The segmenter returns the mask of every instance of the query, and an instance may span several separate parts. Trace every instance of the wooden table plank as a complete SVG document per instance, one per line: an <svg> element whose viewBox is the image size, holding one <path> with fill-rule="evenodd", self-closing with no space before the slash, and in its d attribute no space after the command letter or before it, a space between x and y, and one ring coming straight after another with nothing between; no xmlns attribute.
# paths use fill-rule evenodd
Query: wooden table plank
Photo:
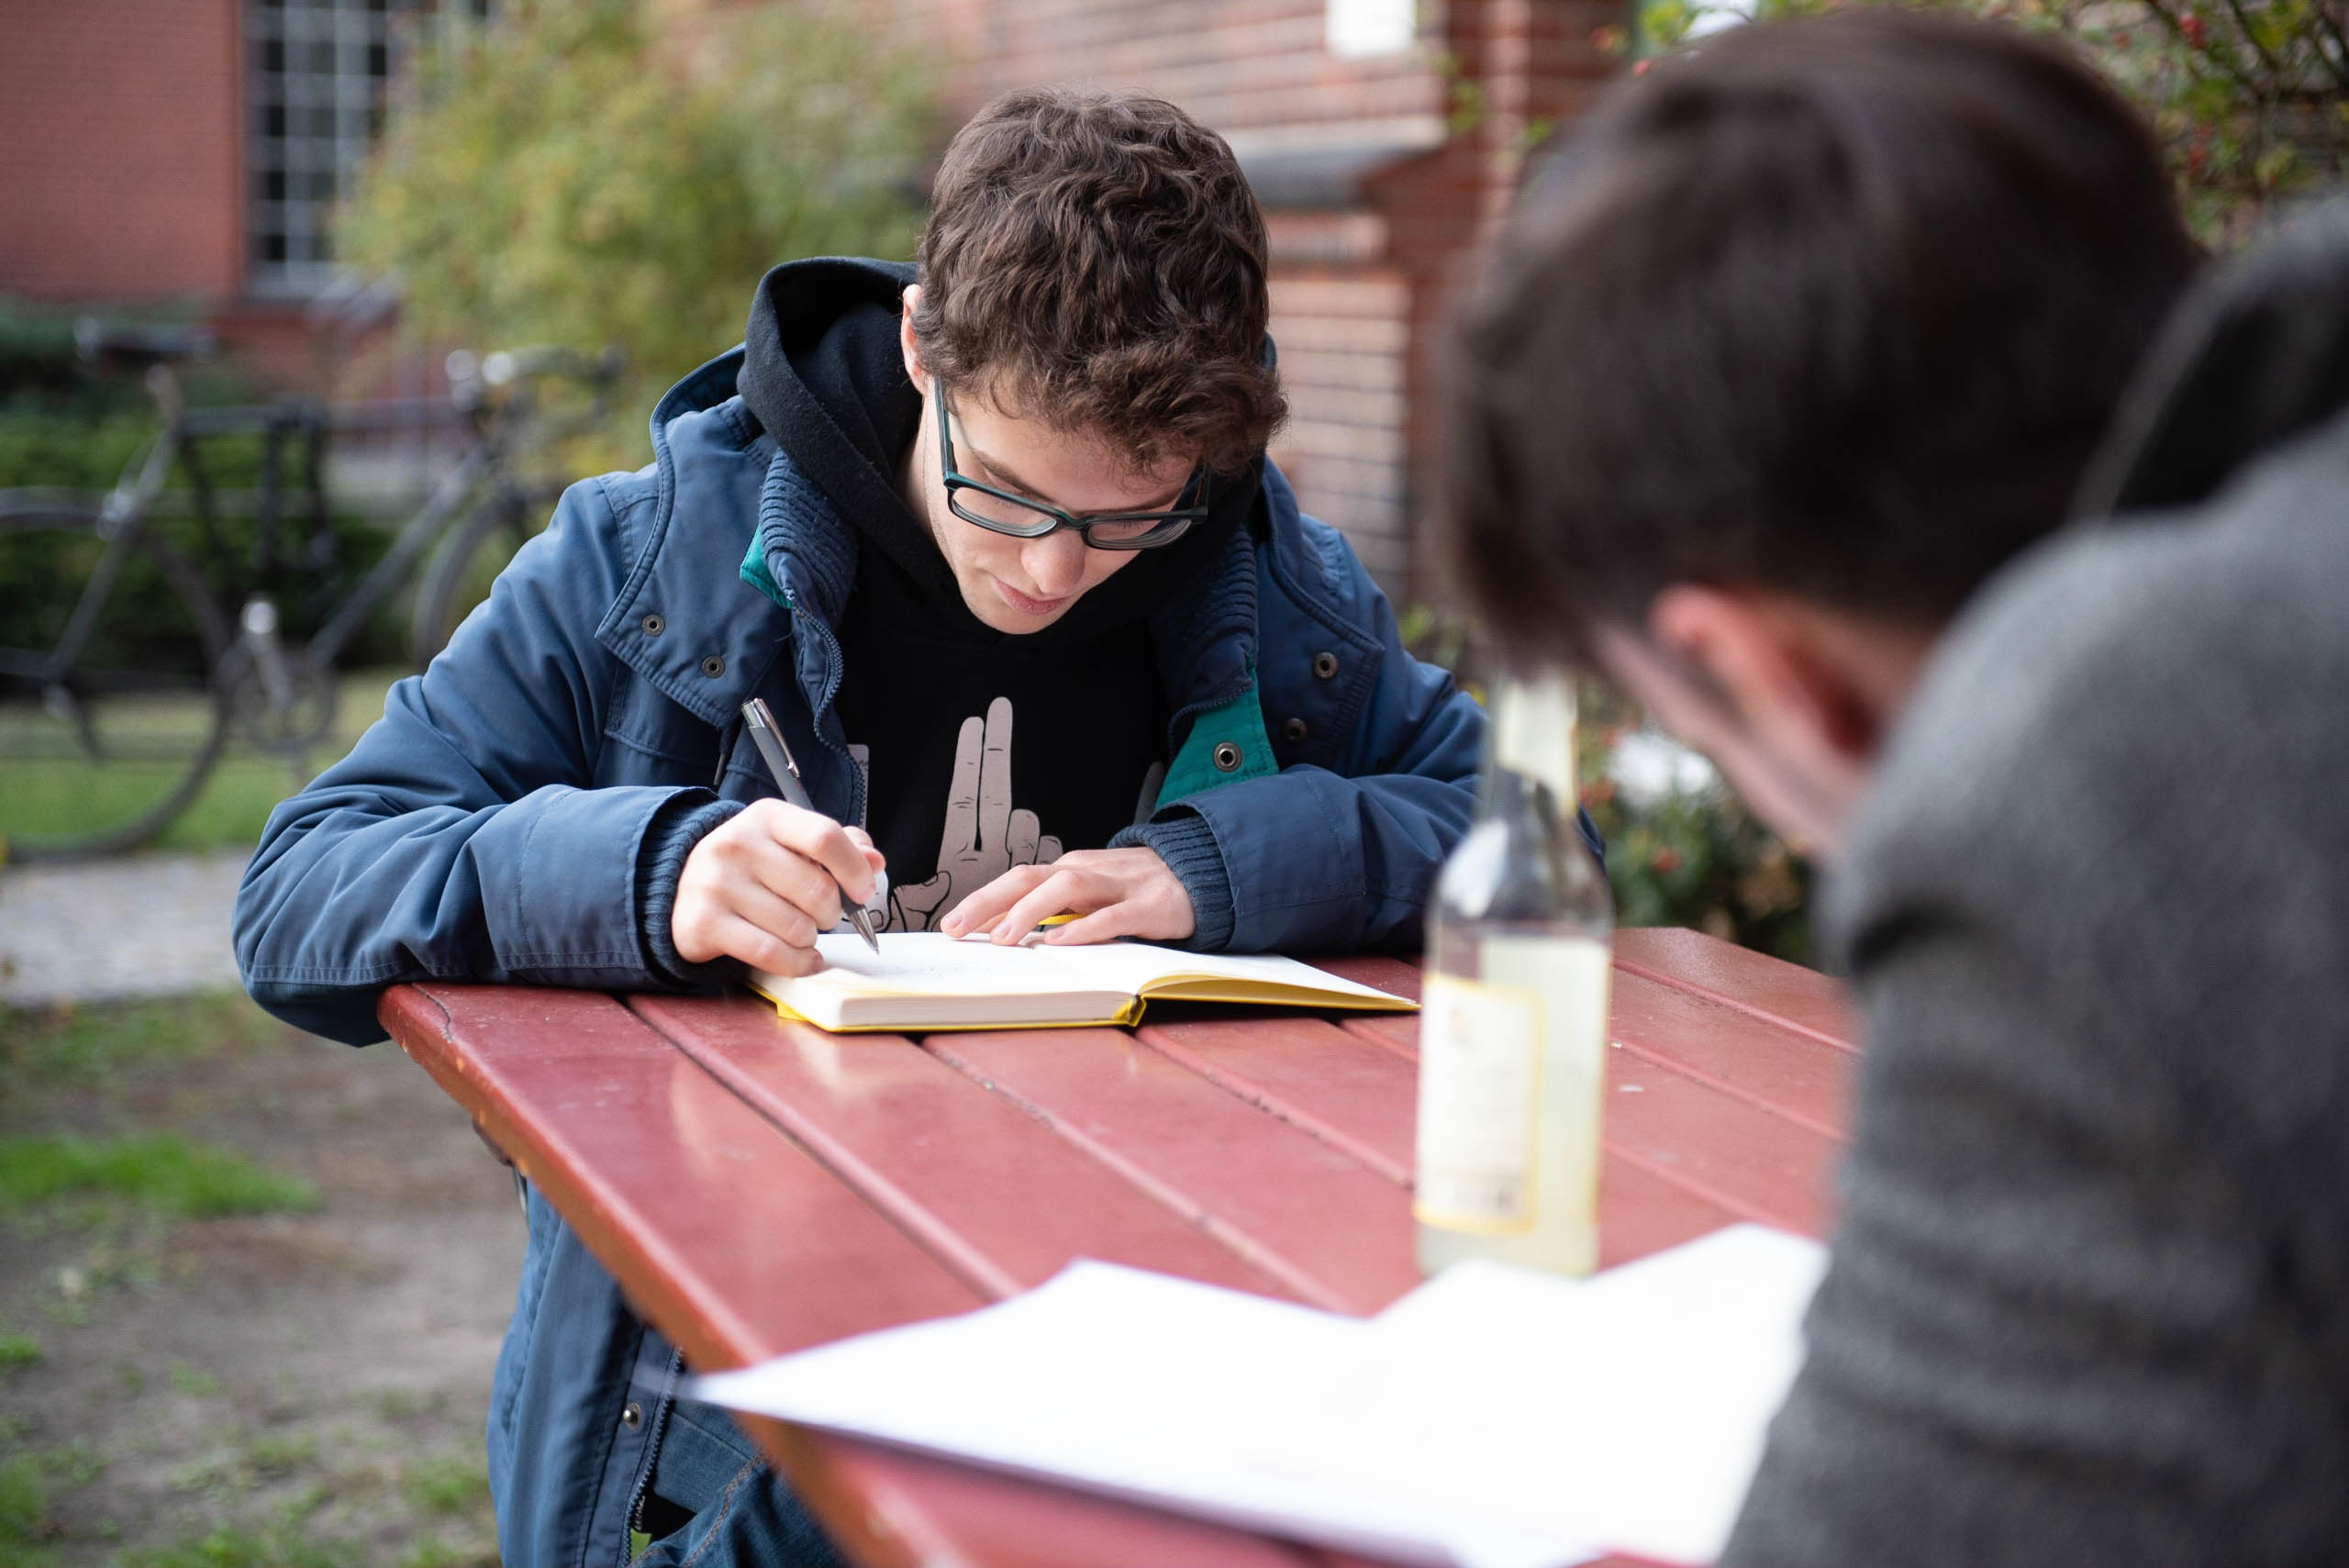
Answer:
<svg viewBox="0 0 2349 1568"><path fill-rule="evenodd" d="M1663 984L1627 966L1619 966L1612 985L1610 1036L1620 1046L1779 1115L1831 1140L1841 1139L1856 1059L1847 1052L1746 1010L1725 1006L1702 993Z"/></svg>
<svg viewBox="0 0 2349 1568"><path fill-rule="evenodd" d="M1409 1062L1316 1017L1287 1014L1143 1024L1137 1033L1143 1042L1267 1113L1308 1130L1405 1187L1411 1185L1417 1072Z"/></svg>
<svg viewBox="0 0 2349 1568"><path fill-rule="evenodd" d="M1828 1176L1838 1152L1837 1140L1625 1049L1609 1051L1602 1139L1606 1149L1742 1218L1817 1237L1826 1234L1831 1209Z"/></svg>
<svg viewBox="0 0 2349 1568"><path fill-rule="evenodd" d="M1614 955L1618 966L1661 984L1675 986L1803 1034L1839 1051L1856 1051L1862 1033L1845 987L1828 975L1682 928L1623 928L1615 932Z"/></svg>
<svg viewBox="0 0 2349 1568"><path fill-rule="evenodd" d="M630 1006L702 1066L807 1148L840 1177L980 1290L998 1298L1041 1283L1075 1257L1085 1255L1268 1296L1295 1298L1288 1286L1003 1096L982 1092L965 1076L901 1036L834 1036L804 1024L782 1024L772 1006L754 998L640 998Z"/></svg>
<svg viewBox="0 0 2349 1568"><path fill-rule="evenodd" d="M836 1542L860 1568L1320 1568L1324 1560L1306 1548L1046 1484L750 1417L744 1425L787 1473Z"/></svg>
<svg viewBox="0 0 2349 1568"><path fill-rule="evenodd" d="M1408 1194L1396 1182L1321 1140L1264 1113L1119 1029L1067 1029L928 1036L923 1047L1015 1102L1206 1228L1313 1305L1354 1313L1375 1312L1418 1284Z"/></svg>
<svg viewBox="0 0 2349 1568"><path fill-rule="evenodd" d="M603 996L521 987L431 984L389 990L379 1012L385 1028L523 1169L628 1292L632 1302L702 1369L732 1366L876 1329L972 1309L985 1301L768 1122L619 1004Z"/></svg>
<svg viewBox="0 0 2349 1568"><path fill-rule="evenodd" d="M1279 1020L1248 1018L1142 1026L1139 1038L1262 1108L1328 1140L1408 1186L1414 1153L1416 1069L1402 1054L1369 1045L1364 1037L1319 1018ZM1602 1152L1600 1185L1601 1266L1610 1266L1697 1238L1736 1221L1742 1216L1611 1152Z"/></svg>
<svg viewBox="0 0 2349 1568"><path fill-rule="evenodd" d="M1609 1034L1623 1043L1609 1051L1603 1150L1719 1211L1815 1236L1824 1236L1832 1216L1829 1177L1841 1143L1829 1108L1841 1106L1848 1063L1841 1053L1750 1013L1720 1006L1619 969ZM1352 1017L1341 1027L1415 1062L1417 1018L1389 1016ZM1704 1038L1707 1023L1731 1032L1753 1056L1747 1062Z"/></svg>

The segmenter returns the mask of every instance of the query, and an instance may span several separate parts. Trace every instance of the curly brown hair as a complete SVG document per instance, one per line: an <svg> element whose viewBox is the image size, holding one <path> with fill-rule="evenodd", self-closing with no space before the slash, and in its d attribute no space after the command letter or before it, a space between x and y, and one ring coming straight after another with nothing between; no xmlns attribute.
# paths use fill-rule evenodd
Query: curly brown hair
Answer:
<svg viewBox="0 0 2349 1568"><path fill-rule="evenodd" d="M1005 412L1100 439L1141 471L1181 455L1228 475L1261 453L1287 411L1267 345L1266 233L1259 207L1227 143L1171 104L1153 97L1044 89L1016 90L991 102L957 133L943 157L918 255L923 291L912 318L922 363L950 389L976 391Z"/></svg>

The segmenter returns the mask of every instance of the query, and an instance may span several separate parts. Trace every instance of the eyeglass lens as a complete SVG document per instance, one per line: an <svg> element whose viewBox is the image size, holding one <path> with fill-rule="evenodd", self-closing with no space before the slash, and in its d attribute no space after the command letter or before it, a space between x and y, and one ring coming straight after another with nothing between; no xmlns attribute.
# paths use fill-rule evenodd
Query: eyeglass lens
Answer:
<svg viewBox="0 0 2349 1568"><path fill-rule="evenodd" d="M1058 518L1056 514L1012 501L973 487L959 486L953 494L956 509L970 519L1020 533L1030 533ZM1108 543L1126 543L1143 539L1167 525L1169 518L1152 515L1130 517L1086 518L1087 531L1093 539Z"/></svg>

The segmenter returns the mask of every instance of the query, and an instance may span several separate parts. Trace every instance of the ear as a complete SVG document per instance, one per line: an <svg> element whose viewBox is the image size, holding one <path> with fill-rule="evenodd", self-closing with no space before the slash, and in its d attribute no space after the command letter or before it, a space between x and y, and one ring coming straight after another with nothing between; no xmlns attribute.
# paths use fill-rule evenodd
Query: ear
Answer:
<svg viewBox="0 0 2349 1568"><path fill-rule="evenodd" d="M1655 642L1706 676L1753 732L1783 748L1850 765L1865 763L1879 739L1882 719L1865 672L1852 666L1850 640L1815 611L1776 595L1683 583L1659 592L1649 611L1649 630Z"/></svg>
<svg viewBox="0 0 2349 1568"><path fill-rule="evenodd" d="M900 350L906 373L917 391L926 395L929 376L920 358L913 326L914 314L923 293L921 284L907 284L901 297L900 331Z"/></svg>

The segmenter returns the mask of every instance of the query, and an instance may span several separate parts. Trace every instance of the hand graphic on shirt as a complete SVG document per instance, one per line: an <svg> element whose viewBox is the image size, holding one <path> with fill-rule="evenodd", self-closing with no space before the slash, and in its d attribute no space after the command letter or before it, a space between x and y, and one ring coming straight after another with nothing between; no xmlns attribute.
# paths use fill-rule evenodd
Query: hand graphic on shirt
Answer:
<svg viewBox="0 0 2349 1568"><path fill-rule="evenodd" d="M989 704L985 718L967 717L960 728L952 784L934 876L922 884L892 888L893 929L918 930L930 929L941 912L1016 866L1052 863L1063 852L1059 839L1042 833L1035 812L1012 808L1012 704L999 696Z"/></svg>

